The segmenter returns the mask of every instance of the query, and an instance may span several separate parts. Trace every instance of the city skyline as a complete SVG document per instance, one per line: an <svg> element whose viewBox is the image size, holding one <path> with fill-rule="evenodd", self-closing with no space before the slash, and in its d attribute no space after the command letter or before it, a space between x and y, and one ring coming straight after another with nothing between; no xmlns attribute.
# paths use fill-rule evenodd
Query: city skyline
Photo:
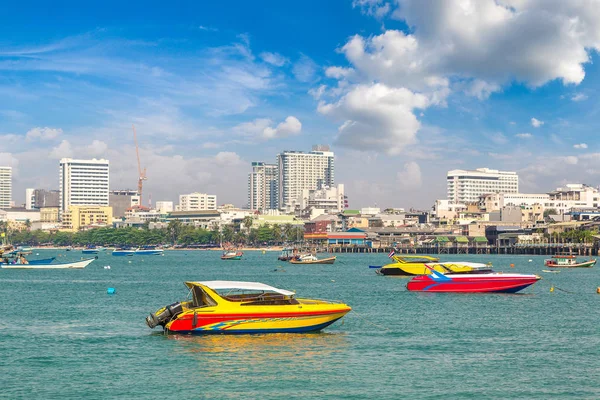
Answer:
<svg viewBox="0 0 600 400"><path fill-rule="evenodd" d="M417 208L446 197L445 176L448 170L485 167L518 172L521 193L538 193L573 182L598 186L600 151L596 145L599 69L597 59L600 40L594 33L600 24L597 7L581 3L558 7L552 2L521 1L438 2L438 13L430 14L430 3L412 1L357 0L332 4L310 2L294 5L270 2L259 13L252 4L236 3L239 12L232 16L223 4L196 4L187 9L133 12L133 4L126 5L123 13L108 19L104 6L81 13L76 9L22 11L23 4L9 4L6 10L16 17L0 27L5 39L0 47L0 165L12 166L13 201L25 203L25 188L59 189L56 167L60 158L104 158L111 161L111 189L135 189L138 177L131 123L137 127L142 165L149 168L143 190L155 200L177 200L177 195L197 191L217 194L220 203L246 204L249 166L252 161L273 162L272 155L290 149L306 151L315 143L329 143L336 156L336 182L344 183L353 208L371 206ZM42 26L43 36L28 29L31 24ZM298 22L310 18L314 23L308 27Z"/></svg>

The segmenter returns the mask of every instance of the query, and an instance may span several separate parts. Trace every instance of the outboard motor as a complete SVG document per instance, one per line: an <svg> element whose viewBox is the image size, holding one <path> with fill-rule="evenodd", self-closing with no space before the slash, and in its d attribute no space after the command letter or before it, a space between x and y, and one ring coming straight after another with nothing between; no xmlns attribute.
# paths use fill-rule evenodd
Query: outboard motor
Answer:
<svg viewBox="0 0 600 400"><path fill-rule="evenodd" d="M146 323L151 329L159 325L164 326L175 317L183 311L182 306L180 302L177 302L166 306L162 312L158 314L151 313L146 319Z"/></svg>

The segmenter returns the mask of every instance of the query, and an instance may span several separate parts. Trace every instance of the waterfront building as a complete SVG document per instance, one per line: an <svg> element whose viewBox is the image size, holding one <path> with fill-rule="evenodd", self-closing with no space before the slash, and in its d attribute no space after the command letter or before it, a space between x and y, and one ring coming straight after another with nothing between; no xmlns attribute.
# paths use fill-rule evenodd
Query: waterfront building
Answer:
<svg viewBox="0 0 600 400"><path fill-rule="evenodd" d="M347 203L343 184L338 184L337 186L329 187L323 187L319 189L302 189L301 194L295 201L289 204L287 212L293 212L297 205L301 210L314 209L322 210L326 213L338 213L343 211L347 207Z"/></svg>
<svg viewBox="0 0 600 400"><path fill-rule="evenodd" d="M191 211L174 211L168 214L166 218L166 223L177 220L184 224L205 229L212 229L214 225L219 226L220 213L216 210L195 210Z"/></svg>
<svg viewBox="0 0 600 400"><path fill-rule="evenodd" d="M67 211L70 206L94 206L109 207L109 161L104 159L78 160L68 158L60 159L60 212L63 213Z"/></svg>
<svg viewBox="0 0 600 400"><path fill-rule="evenodd" d="M519 189L518 182L518 176L516 172L494 170L486 168L480 168L473 170L452 170L447 172L447 187L448 199L453 203L469 203L478 202L481 195L492 193L518 193Z"/></svg>
<svg viewBox="0 0 600 400"><path fill-rule="evenodd" d="M0 209L6 209L11 207L12 197L12 168L7 166L0 166Z"/></svg>
<svg viewBox="0 0 600 400"><path fill-rule="evenodd" d="M160 221L161 217L161 213L157 210L142 206L133 206L126 210L124 215L126 221L136 222L143 223L151 221Z"/></svg>
<svg viewBox="0 0 600 400"><path fill-rule="evenodd" d="M497 211L506 206L510 206L529 207L538 204L543 205L549 202L550 198L549 194L535 194L513 193L493 193L480 196L479 201L479 208L483 211L490 212Z"/></svg>
<svg viewBox="0 0 600 400"><path fill-rule="evenodd" d="M329 146L313 146L312 152L290 151L284 151L277 156L277 166L279 175L278 180L278 207L283 210L293 207L293 203L302 195L302 190L306 189L310 190L321 189L325 187L333 187L334 183L334 153L330 151Z"/></svg>
<svg viewBox="0 0 600 400"><path fill-rule="evenodd" d="M59 221L59 207L44 207L39 209L40 215L40 221L43 222L51 223L55 223Z"/></svg>
<svg viewBox="0 0 600 400"><path fill-rule="evenodd" d="M31 188L27 188L26 190L25 199L25 207L27 210L31 210L34 208L35 200L35 194L34 196L35 189Z"/></svg>
<svg viewBox="0 0 600 400"><path fill-rule="evenodd" d="M217 210L217 196L203 193L195 192L194 193L181 195L179 197L179 203L175 211L184 211L207 210Z"/></svg>
<svg viewBox="0 0 600 400"><path fill-rule="evenodd" d="M62 229L65 230L75 232L82 229L90 228L103 227L111 225L113 217L111 206L98 206L76 205L71 205L61 214Z"/></svg>
<svg viewBox="0 0 600 400"><path fill-rule="evenodd" d="M33 193L33 209L40 209L46 207L60 207L60 190L55 190L35 189Z"/></svg>
<svg viewBox="0 0 600 400"><path fill-rule="evenodd" d="M263 162L252 162L252 171L249 175L248 180L248 208L251 210L261 210L278 209L278 166L274 164L267 164Z"/></svg>
<svg viewBox="0 0 600 400"><path fill-rule="evenodd" d="M170 212L174 211L174 205L172 201L157 201L155 204L156 211L157 209L160 214L166 214Z"/></svg>
<svg viewBox="0 0 600 400"><path fill-rule="evenodd" d="M137 190L113 190L109 192L109 206L111 206L113 210L113 218L124 218L127 210L133 207L140 206L140 196Z"/></svg>

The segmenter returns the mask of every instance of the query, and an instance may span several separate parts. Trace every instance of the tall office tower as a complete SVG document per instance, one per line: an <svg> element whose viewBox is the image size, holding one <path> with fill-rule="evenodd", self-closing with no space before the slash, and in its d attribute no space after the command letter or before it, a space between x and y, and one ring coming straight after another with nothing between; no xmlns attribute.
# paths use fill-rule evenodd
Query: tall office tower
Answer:
<svg viewBox="0 0 600 400"><path fill-rule="evenodd" d="M263 162L252 162L252 171L249 175L248 184L248 208L251 210L266 210L278 208L278 170L277 165L271 164L267 164Z"/></svg>
<svg viewBox="0 0 600 400"><path fill-rule="evenodd" d="M11 207L12 197L12 168L7 166L0 166L0 209L5 209Z"/></svg>
<svg viewBox="0 0 600 400"><path fill-rule="evenodd" d="M209 210L217 210L217 195L209 195L204 193L194 192L194 193L182 195L179 196L179 204L177 207L177 211Z"/></svg>
<svg viewBox="0 0 600 400"><path fill-rule="evenodd" d="M277 156L277 162L279 175L278 184L278 205L279 209L285 209L291 206L301 196L304 189L313 190L334 186L334 153L330 151L328 146L317 145L313 147L312 152L289 151L285 151Z"/></svg>
<svg viewBox="0 0 600 400"><path fill-rule="evenodd" d="M60 159L60 182L59 186L60 194L60 209L61 213L67 211L70 206L90 205L109 206L109 161L104 159L78 160L68 158Z"/></svg>

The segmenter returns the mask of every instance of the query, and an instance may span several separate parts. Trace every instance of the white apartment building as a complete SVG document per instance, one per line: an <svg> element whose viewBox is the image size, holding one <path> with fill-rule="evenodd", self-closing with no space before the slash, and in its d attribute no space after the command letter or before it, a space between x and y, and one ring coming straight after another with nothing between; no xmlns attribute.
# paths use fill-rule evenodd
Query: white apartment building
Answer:
<svg viewBox="0 0 600 400"><path fill-rule="evenodd" d="M448 200L456 204L478 202L481 195L492 193L518 193L519 189L518 184L518 176L516 172L502 171L485 168L481 168L474 170L452 170L447 172L447 184Z"/></svg>
<svg viewBox="0 0 600 400"><path fill-rule="evenodd" d="M537 194L509 193L500 193L488 194L480 196L479 207L487 212L497 211L506 206L516 206L524 208L530 208L536 204L542 206L542 211L546 209L555 209L559 214L563 214L574 208L597 208L600 204L600 193L596 188L583 184L568 184L549 193Z"/></svg>
<svg viewBox="0 0 600 400"><path fill-rule="evenodd" d="M182 195L179 196L179 203L177 207L176 206L176 211L183 211L206 210L217 210L217 196L198 192L194 192L194 193Z"/></svg>
<svg viewBox="0 0 600 400"><path fill-rule="evenodd" d="M174 211L174 206L172 201L157 201L155 204L155 209L161 214L166 214L170 212Z"/></svg>
<svg viewBox="0 0 600 400"><path fill-rule="evenodd" d="M33 188L27 188L26 191L25 198L26 204L25 202L25 207L27 210L31 210L35 208L35 189Z"/></svg>
<svg viewBox="0 0 600 400"><path fill-rule="evenodd" d="M0 166L0 209L5 209L11 207L12 199L12 168L7 166L6 167Z"/></svg>
<svg viewBox="0 0 600 400"><path fill-rule="evenodd" d="M60 159L59 187L60 195L59 204L61 213L67 211L71 205L78 206L96 205L97 206L109 206L109 161L104 159L78 160L67 158Z"/></svg>
<svg viewBox="0 0 600 400"><path fill-rule="evenodd" d="M345 204L344 184L339 184L333 187L324 187L320 189L308 190L310 189L303 189L301 196L294 202L299 205L300 209L304 210L308 208L321 209L328 213L337 212L342 212L345 208ZM291 212L295 210L285 210Z"/></svg>
<svg viewBox="0 0 600 400"><path fill-rule="evenodd" d="M302 196L302 190L306 189L311 190L320 189L326 187L333 187L334 183L334 153L330 151L329 146L313 146L313 150L309 153L297 151L284 151L277 156L277 164L279 173L278 186L278 208L285 209L290 207L292 203Z"/></svg>
<svg viewBox="0 0 600 400"><path fill-rule="evenodd" d="M251 210L269 210L278 208L278 169L277 165L271 164L267 164L263 162L252 162L252 171L249 175L248 182L248 208Z"/></svg>

